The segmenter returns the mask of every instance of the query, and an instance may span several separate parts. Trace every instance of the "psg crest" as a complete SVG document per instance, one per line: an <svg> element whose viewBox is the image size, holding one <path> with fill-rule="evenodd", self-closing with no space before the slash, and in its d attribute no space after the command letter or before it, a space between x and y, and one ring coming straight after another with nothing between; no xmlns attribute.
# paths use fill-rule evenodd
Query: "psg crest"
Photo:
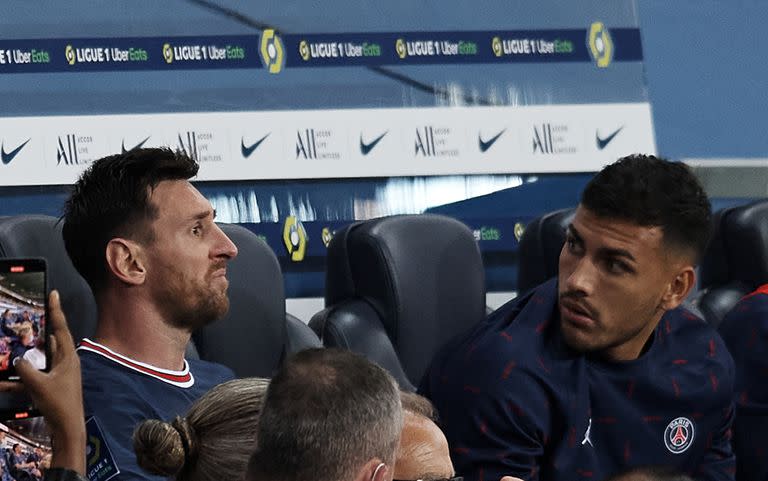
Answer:
<svg viewBox="0 0 768 481"><path fill-rule="evenodd" d="M669 423L664 432L664 442L668 450L674 454L680 454L687 450L691 445L694 439L695 432L693 423L688 418L682 417L678 417Z"/></svg>

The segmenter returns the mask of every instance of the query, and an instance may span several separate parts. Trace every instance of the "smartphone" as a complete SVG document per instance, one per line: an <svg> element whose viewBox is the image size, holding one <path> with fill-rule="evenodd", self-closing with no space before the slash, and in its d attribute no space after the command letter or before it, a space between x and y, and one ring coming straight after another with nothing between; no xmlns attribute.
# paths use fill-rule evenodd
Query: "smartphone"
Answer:
<svg viewBox="0 0 768 481"><path fill-rule="evenodd" d="M47 265L44 258L27 258L23 259L0 259L0 381L19 381L13 362L19 357L28 361L39 370L47 371L50 364L50 354L48 346L47 330L48 306Z"/></svg>

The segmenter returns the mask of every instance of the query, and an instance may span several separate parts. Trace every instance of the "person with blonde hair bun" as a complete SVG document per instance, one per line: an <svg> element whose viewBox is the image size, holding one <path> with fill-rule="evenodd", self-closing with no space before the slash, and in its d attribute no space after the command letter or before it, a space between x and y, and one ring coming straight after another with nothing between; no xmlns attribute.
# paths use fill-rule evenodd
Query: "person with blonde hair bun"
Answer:
<svg viewBox="0 0 768 481"><path fill-rule="evenodd" d="M133 434L133 445L139 466L149 473L172 478L179 481L208 481L226 479L240 479L246 469L249 457L257 449L257 429L263 400L269 383L268 379L248 378L226 382L215 387L195 402L184 417L177 417L170 423L159 420L146 420L139 424Z"/></svg>

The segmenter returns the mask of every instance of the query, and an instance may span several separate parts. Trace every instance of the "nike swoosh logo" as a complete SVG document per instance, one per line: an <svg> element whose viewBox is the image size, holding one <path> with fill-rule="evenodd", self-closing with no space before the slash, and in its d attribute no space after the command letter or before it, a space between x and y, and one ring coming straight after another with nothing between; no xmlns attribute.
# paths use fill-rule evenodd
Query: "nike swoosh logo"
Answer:
<svg viewBox="0 0 768 481"><path fill-rule="evenodd" d="M491 148L493 144L497 141L506 130L506 128L487 141L483 141L483 140L480 134L478 134L479 147L481 152L485 152Z"/></svg>
<svg viewBox="0 0 768 481"><path fill-rule="evenodd" d="M15 149L7 153L4 149L4 143L0 148L0 156L2 163L6 165L10 163L27 144L31 139L30 138Z"/></svg>
<svg viewBox="0 0 768 481"><path fill-rule="evenodd" d="M385 135L387 135L388 131L386 131L375 139L369 143L364 142L361 133L360 140L360 150L363 155L368 155L373 148L383 139Z"/></svg>
<svg viewBox="0 0 768 481"><path fill-rule="evenodd" d="M129 149L126 149L124 143L124 139L122 140L121 145L122 154L124 154L130 151L141 148L149 139L152 136L149 136L133 147Z"/></svg>
<svg viewBox="0 0 768 481"><path fill-rule="evenodd" d="M270 132L256 142L249 146L244 145L244 138L241 137L241 152L244 158L248 158L261 144L271 133Z"/></svg>
<svg viewBox="0 0 768 481"><path fill-rule="evenodd" d="M603 150L621 131L625 127L621 125L618 129L608 136L604 138L600 137L598 132L596 132L596 140L597 146L599 150Z"/></svg>

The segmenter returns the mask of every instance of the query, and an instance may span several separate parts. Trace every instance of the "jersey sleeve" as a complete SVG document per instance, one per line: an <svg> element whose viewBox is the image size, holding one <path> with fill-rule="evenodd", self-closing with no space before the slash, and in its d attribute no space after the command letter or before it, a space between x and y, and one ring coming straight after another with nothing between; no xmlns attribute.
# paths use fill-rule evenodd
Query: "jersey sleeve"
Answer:
<svg viewBox="0 0 768 481"><path fill-rule="evenodd" d="M712 440L697 469L695 479L703 481L732 481L735 479L736 467L736 458L732 446L732 428L734 408L730 406L724 409L724 413L720 427L712 434Z"/></svg>
<svg viewBox="0 0 768 481"><path fill-rule="evenodd" d="M734 395L735 405L735 418L733 428L733 446L736 453L738 479L746 481L763 481L768 479L768 386L766 382L768 370L768 295L760 292L742 300L728 313L721 324L719 331L733 356L736 368Z"/></svg>
<svg viewBox="0 0 768 481"><path fill-rule="evenodd" d="M433 401L438 412L439 420L448 440L456 472L468 481L497 481L503 476L513 476L528 480L538 480L543 456L551 426L549 400L545 390L529 371L499 352L485 351L483 355L464 361L462 353L443 365L434 364L419 390Z"/></svg>

